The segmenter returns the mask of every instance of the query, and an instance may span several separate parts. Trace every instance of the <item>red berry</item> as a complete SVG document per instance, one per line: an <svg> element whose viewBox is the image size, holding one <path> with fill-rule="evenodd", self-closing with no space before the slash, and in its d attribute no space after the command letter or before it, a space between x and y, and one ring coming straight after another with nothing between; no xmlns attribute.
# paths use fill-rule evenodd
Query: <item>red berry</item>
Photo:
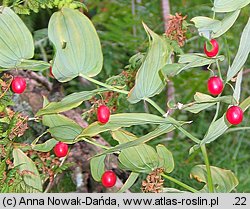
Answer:
<svg viewBox="0 0 250 209"><path fill-rule="evenodd" d="M207 88L210 93L210 94L215 95L219 95L223 90L223 82L219 77L215 76L211 77L210 77L207 83Z"/></svg>
<svg viewBox="0 0 250 209"><path fill-rule="evenodd" d="M24 78L22 77L15 77L13 80L11 85L12 89L13 92L19 94L23 93L26 88L26 82Z"/></svg>
<svg viewBox="0 0 250 209"><path fill-rule="evenodd" d="M108 187L113 187L115 185L116 181L116 174L111 170L107 171L106 170L102 176L102 182L103 186Z"/></svg>
<svg viewBox="0 0 250 209"><path fill-rule="evenodd" d="M50 77L54 78L54 76L52 72L52 67L51 65L49 70L50 72Z"/></svg>
<svg viewBox="0 0 250 209"><path fill-rule="evenodd" d="M97 112L97 118L100 123L105 124L109 121L110 115L110 111L108 107L104 105L102 105L98 107Z"/></svg>
<svg viewBox="0 0 250 209"><path fill-rule="evenodd" d="M243 112L241 108L237 106L232 106L227 110L226 115L226 117L229 123L233 125L237 125L241 123L243 119Z"/></svg>
<svg viewBox="0 0 250 209"><path fill-rule="evenodd" d="M68 146L67 144L62 142L58 142L55 146L54 148L54 152L57 157L65 157L67 155L68 151Z"/></svg>
<svg viewBox="0 0 250 209"><path fill-rule="evenodd" d="M210 50L207 49L207 46L206 41L204 45L204 50L205 54L209 57L215 57L218 53L219 49L219 45L217 41L215 39L211 39L210 42L212 46L212 49Z"/></svg>

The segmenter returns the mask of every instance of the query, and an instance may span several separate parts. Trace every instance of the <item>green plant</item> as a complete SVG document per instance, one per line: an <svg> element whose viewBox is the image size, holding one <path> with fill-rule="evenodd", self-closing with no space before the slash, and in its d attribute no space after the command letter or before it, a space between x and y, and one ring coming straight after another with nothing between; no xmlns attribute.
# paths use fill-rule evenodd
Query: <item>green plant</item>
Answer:
<svg viewBox="0 0 250 209"><path fill-rule="evenodd" d="M25 155L23 149L42 152L50 152L59 141L68 144L84 141L100 147L104 151L91 158L91 170L93 178L100 183L105 175L105 160L107 156L114 153L118 154L119 167L130 172L130 175L119 192L123 192L132 186L141 174L147 174L147 178L142 184L142 191L151 192L171 191L171 188L163 188L163 178L168 180L191 192L232 192L238 184L238 179L232 171L210 165L206 145L216 140L230 130L231 124L226 120L228 112L223 109L223 105L238 105L242 110L240 117L250 107L250 96L240 102L241 95L242 69L250 51L249 42L250 20L246 25L241 37L239 48L234 60L228 69L225 76L221 71L220 64L224 61L225 55L216 56L218 51L211 54L196 53L184 54L177 44L178 40L170 40L167 35L158 35L143 22L143 26L148 38L149 47L147 52L133 56L130 60L127 73L137 71L132 82L128 82L128 74L124 73L125 79L121 75L111 78L104 82L94 78L103 69L103 60L102 47L97 33L91 21L82 13L73 9L67 4L63 4L60 11L56 12L51 16L48 28L48 36L55 48L55 54L52 62L53 76L61 83L68 82L79 76L99 86L93 90L71 93L58 102L49 102L45 97L43 107L36 113L36 119L48 128L41 136L35 139L31 145L22 146L14 144L12 140L20 135L13 132L18 116L10 118L9 113L0 121L8 126L3 131L3 150L9 154L1 156L1 172L10 175L13 171L19 180L27 184L25 191L42 191L43 182L33 158ZM152 98L160 94L167 84L168 80L192 68L213 65L217 67L220 79L233 90L231 94L221 95L222 89L216 93L217 98L197 91L194 96L194 101L187 104L177 103L169 103L169 109L176 109L176 111L185 111L195 114L216 106L214 116L206 133L198 137L188 130L192 122L188 120L178 120L171 116L156 103ZM49 63L32 59L34 52L34 46L31 34L18 16L8 7L2 7L0 17L7 22L11 21L10 17L15 20L11 27L1 24L0 34L4 41L3 54L0 54L0 66L6 71L13 68L41 71L51 68ZM109 115L107 108L103 109L108 116L103 120L96 121L84 128L61 113L80 106L84 102L99 96L102 98L110 92L115 93L119 96L123 95L132 106L143 102L150 105L154 108L153 113L135 112L128 112ZM175 130L190 140L190 155L200 152L203 158L204 165L197 165L192 168L190 174L192 178L204 183L203 189L199 190L177 179L178 177L171 175L175 167L174 158L170 149L158 142L153 146L149 144L154 142L157 138ZM206 38L218 38L232 27L240 13L240 9L247 5L249 1L234 1L234 4L230 4L226 1L214 1L214 19L200 16L192 19L200 34ZM94 141L95 136L108 131L118 144L113 146L105 146ZM145 125L149 126L148 132L142 136L138 136L130 132L128 128ZM6 162L13 152L14 164L13 169L7 171ZM41 144L38 140L46 133L51 133L52 138ZM230 14L224 16L222 20L216 20L215 15L222 12ZM173 63L171 56L180 52L178 62ZM32 176L32 182L25 180L28 174ZM8 102L3 107L3 112L7 111ZM3 96L7 92L2 88ZM235 87L231 82L235 81ZM112 185L116 182L112 181Z"/></svg>

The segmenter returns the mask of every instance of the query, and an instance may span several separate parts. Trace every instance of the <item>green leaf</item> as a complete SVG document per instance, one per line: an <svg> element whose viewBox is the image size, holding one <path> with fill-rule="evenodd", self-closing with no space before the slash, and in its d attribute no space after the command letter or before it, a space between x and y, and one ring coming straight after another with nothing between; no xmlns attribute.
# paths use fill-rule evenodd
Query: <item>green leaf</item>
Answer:
<svg viewBox="0 0 250 209"><path fill-rule="evenodd" d="M106 155L100 155L102 156L94 157L90 160L90 164L91 174L94 180L98 182L100 182L103 174L105 171L105 161Z"/></svg>
<svg viewBox="0 0 250 209"><path fill-rule="evenodd" d="M31 145L33 150L41 152L48 152L52 150L57 143L58 141L52 138L53 139L50 139L45 142L41 144L39 144Z"/></svg>
<svg viewBox="0 0 250 209"><path fill-rule="evenodd" d="M217 38L219 37L228 31L233 25L237 19L240 13L240 9L234 12L227 15L221 22L219 30L211 34L211 38Z"/></svg>
<svg viewBox="0 0 250 209"><path fill-rule="evenodd" d="M103 58L100 41L96 31L91 21L82 13L76 10L64 7L62 10L53 14L49 22L48 31L49 38L55 46L56 50L56 54L53 63L53 73L56 79L61 82L65 82L71 80L76 77L83 75L87 76L92 77L96 75L101 71L103 64Z"/></svg>
<svg viewBox="0 0 250 209"><path fill-rule="evenodd" d="M130 147L131 148L122 149L120 154L118 158L125 168L134 172L150 173L151 172L156 168L158 167L158 156L155 150L155 149L150 146L145 144L141 144L141 145Z"/></svg>
<svg viewBox="0 0 250 209"><path fill-rule="evenodd" d="M222 61L224 60L224 56L222 56L222 55L215 58L209 58L203 54L197 53L193 53L191 54L184 54L179 56L179 58L178 63L168 64L164 65L161 70L162 73L165 77L178 75L180 73L185 70L187 70L191 68L199 67L213 64L214 63L218 60L218 61Z"/></svg>
<svg viewBox="0 0 250 209"><path fill-rule="evenodd" d="M23 153L23 151L17 148L14 148L13 150L14 166L19 168L20 172L24 172L23 175L23 179L26 185L33 188L33 192L42 192L42 182L38 171L33 161Z"/></svg>
<svg viewBox="0 0 250 209"><path fill-rule="evenodd" d="M243 71L241 70L237 76L235 87L233 95L234 98L239 104L241 92L241 86L243 75Z"/></svg>
<svg viewBox="0 0 250 209"><path fill-rule="evenodd" d="M43 61L31 60L22 60L21 64L17 67L19 69L23 69L35 71L43 71L49 69L50 65L49 63Z"/></svg>
<svg viewBox="0 0 250 209"><path fill-rule="evenodd" d="M137 73L136 77L135 86L131 90L128 97L128 101L131 103L136 103L143 99L148 98L160 93L164 89L165 84L160 76L159 72L164 65L166 64L168 59L169 59L170 53L169 47L166 41L151 30L144 24L143 25L148 35L149 39L149 49L147 54L142 64Z"/></svg>
<svg viewBox="0 0 250 209"><path fill-rule="evenodd" d="M207 133L201 142L201 144L209 143L215 140L223 134L230 126L230 125L226 119L224 114L222 117L210 124L210 126Z"/></svg>
<svg viewBox="0 0 250 209"><path fill-rule="evenodd" d="M158 153L160 165L159 163L158 167L162 168L160 167L164 168L164 172L169 173L171 173L173 171L174 167L174 161L172 153L163 145L160 144L156 146L157 153Z"/></svg>
<svg viewBox="0 0 250 209"><path fill-rule="evenodd" d="M244 100L240 105L241 109L245 112L250 106L250 96Z"/></svg>
<svg viewBox="0 0 250 209"><path fill-rule="evenodd" d="M215 58L208 58L205 54L197 53L191 53L187 54L179 55L179 58L178 63L185 64L189 64L188 68L193 67L200 67L202 66L211 64L216 62L216 60L221 61L225 60L224 59L224 56L221 55ZM187 68L186 66L185 68Z"/></svg>
<svg viewBox="0 0 250 209"><path fill-rule="evenodd" d="M30 32L26 26L18 15L16 15L14 11L7 7L0 6L0 46L1 50L0 55L0 66L4 68L14 68L19 65L20 65L23 59L29 59L33 57L34 53L34 45L32 36Z"/></svg>
<svg viewBox="0 0 250 209"><path fill-rule="evenodd" d="M226 81L228 82L229 81L241 70L247 59L250 52L250 17L243 31L241 36L239 48L234 60L232 64L229 68L227 73L227 77Z"/></svg>
<svg viewBox="0 0 250 209"><path fill-rule="evenodd" d="M211 170L212 177L213 181L214 188L216 193L228 193L232 191L238 184L238 182L237 178L232 171L219 168L218 167L210 166ZM206 183L206 184L200 192L210 192L208 191L207 180L207 173L206 166L204 165L197 165L191 169L191 178L193 178L197 180L198 182L202 182Z"/></svg>
<svg viewBox="0 0 250 209"><path fill-rule="evenodd" d="M111 130L113 131L123 127L130 127L136 125L154 124L158 124L169 123L168 119L156 115L144 113L123 113L119 114L115 114L110 116L109 122L103 125L98 122L91 123L86 129L85 128L81 134L82 137L90 137L98 135L100 133Z"/></svg>
<svg viewBox="0 0 250 209"><path fill-rule="evenodd" d="M161 70L162 73L164 77L168 78L169 77L173 77L179 74L186 65L187 64L172 63L174 64L166 64Z"/></svg>
<svg viewBox="0 0 250 209"><path fill-rule="evenodd" d="M122 193L129 189L136 181L138 179L139 175L139 173L133 172L131 172L131 173L126 181L122 187L118 192L118 193Z"/></svg>
<svg viewBox="0 0 250 209"><path fill-rule="evenodd" d="M42 118L43 125L48 126L50 128L58 126L66 125L80 127L76 122L63 115L59 114L53 114L49 115L44 115Z"/></svg>
<svg viewBox="0 0 250 209"><path fill-rule="evenodd" d="M112 131L112 135L113 139L119 142L119 144L125 143L131 141L135 140L138 138L135 135L129 132L122 129L118 129L120 130Z"/></svg>
<svg viewBox="0 0 250 209"><path fill-rule="evenodd" d="M209 95L203 93L197 92L196 93L194 96L194 100L199 103L205 103L218 102L222 102L230 104L235 103L235 101L233 97L231 95L227 96L213 97Z"/></svg>
<svg viewBox="0 0 250 209"><path fill-rule="evenodd" d="M227 129L232 125L230 124L229 124L224 114L223 116L212 123L211 123L209 128L205 136L201 142L200 143L201 145L206 143L210 143L218 138L227 131ZM249 97L246 99L239 105L244 112L249 108L250 104L250 97Z"/></svg>
<svg viewBox="0 0 250 209"><path fill-rule="evenodd" d="M209 95L198 92L197 91L195 95L194 96L194 100L196 101L189 104L186 104L181 107L181 109L183 109L187 111L189 111L193 113L198 113L203 110L208 108L214 105L218 102L222 102L230 104L236 104L237 102L231 95L229 96L213 97Z"/></svg>
<svg viewBox="0 0 250 209"><path fill-rule="evenodd" d="M54 138L55 138L59 141L65 142L68 143L73 143L77 142L77 138L82 131L82 128L80 126L76 126L73 124L71 125L67 124L69 125L64 125L52 127L48 130L53 137Z"/></svg>
<svg viewBox="0 0 250 209"><path fill-rule="evenodd" d="M39 116L49 114L53 114L67 111L77 107L82 104L82 102L90 99L98 93L101 92L106 91L106 89L95 89L97 90L89 91L85 91L74 93L71 94L65 97L59 102L52 102L48 104L44 107L38 111L36 115Z"/></svg>
<svg viewBox="0 0 250 209"><path fill-rule="evenodd" d="M246 6L250 3L250 0L215 0L214 3L214 7L212 8L214 12L231 12L242 8Z"/></svg>
<svg viewBox="0 0 250 209"><path fill-rule="evenodd" d="M143 136L138 138L138 139L124 143L118 145L114 147L107 150L100 154L98 155L102 155L116 152L121 150L124 149L135 146L145 143L153 139L169 132L173 131L176 128L172 125L168 124L163 124L159 126L154 130Z"/></svg>
<svg viewBox="0 0 250 209"><path fill-rule="evenodd" d="M149 173L153 170L158 167L159 162L159 158L155 150L155 149L148 145L144 144L140 144L140 145L135 146L124 149L121 150L121 152L118 157L119 160L122 164L124 168L138 173L142 172L145 173ZM123 130L113 131L112 135L114 139L120 142L124 141L125 142L133 141L137 139L138 138L134 135L126 131Z"/></svg>
<svg viewBox="0 0 250 209"><path fill-rule="evenodd" d="M217 38L219 37L228 31L232 26L234 24L240 13L240 10L237 10L232 13L231 13L224 17L224 19L220 21L221 20L217 20L210 18L202 16L198 16L191 19L195 24L195 26L198 30L201 33L205 31L211 31L211 38Z"/></svg>
<svg viewBox="0 0 250 209"><path fill-rule="evenodd" d="M220 29L219 27L221 26L221 21L207 17L203 16L197 16L193 18L190 21L194 22L195 26L198 30L199 32L206 31L206 30L214 32L214 33Z"/></svg>
<svg viewBox="0 0 250 209"><path fill-rule="evenodd" d="M212 106L216 104L217 103L195 103L191 105L184 108L183 109L192 113L196 114L206 109L207 109Z"/></svg>
<svg viewBox="0 0 250 209"><path fill-rule="evenodd" d="M81 126L74 121L62 115L58 114L53 114L49 115L44 115L43 118L43 125L47 126L49 127L49 131L53 137L59 141L61 141L69 143L74 143L76 138L77 138L82 131L83 129Z"/></svg>

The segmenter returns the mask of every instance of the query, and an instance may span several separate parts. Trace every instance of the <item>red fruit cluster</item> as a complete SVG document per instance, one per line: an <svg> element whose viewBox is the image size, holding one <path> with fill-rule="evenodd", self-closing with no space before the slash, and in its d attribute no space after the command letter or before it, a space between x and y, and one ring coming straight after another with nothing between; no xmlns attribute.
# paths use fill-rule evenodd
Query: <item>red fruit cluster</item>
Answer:
<svg viewBox="0 0 250 209"><path fill-rule="evenodd" d="M20 94L24 92L26 88L26 80L22 77L15 77L12 82L11 85L12 91L15 93Z"/></svg>
<svg viewBox="0 0 250 209"><path fill-rule="evenodd" d="M215 39L211 39L210 42L211 46L212 44L212 49L210 50L207 49L207 43L205 42L204 46L204 50L205 54L209 57L215 57L218 53L219 49L219 45L217 41Z"/></svg>
<svg viewBox="0 0 250 209"><path fill-rule="evenodd" d="M68 151L68 146L67 144L62 142L58 142L55 146L54 148L54 152L57 157L65 157L67 155Z"/></svg>
<svg viewBox="0 0 250 209"><path fill-rule="evenodd" d="M242 109L238 106L232 106L227 110L226 114L226 118L229 123L233 125L237 125L241 123L243 119L243 113ZM223 90L224 86L223 82L220 77L214 76L210 78L209 79L207 83L207 88L210 94L214 95L215 96L221 94ZM209 57L215 57L218 53L219 49L219 45L217 41L214 39L210 40L210 42L212 46L212 49L210 50L207 49L207 43L205 42L204 46L204 50L205 54Z"/></svg>
<svg viewBox="0 0 250 209"><path fill-rule="evenodd" d="M102 176L102 180L101 178L103 186L109 188L114 186L116 182L116 175L112 170L108 170L107 172L106 170Z"/></svg>
<svg viewBox="0 0 250 209"><path fill-rule="evenodd" d="M109 108L105 105L102 105L98 107L97 112L97 117L98 121L102 124L106 124L109 120L110 116L110 112Z"/></svg>

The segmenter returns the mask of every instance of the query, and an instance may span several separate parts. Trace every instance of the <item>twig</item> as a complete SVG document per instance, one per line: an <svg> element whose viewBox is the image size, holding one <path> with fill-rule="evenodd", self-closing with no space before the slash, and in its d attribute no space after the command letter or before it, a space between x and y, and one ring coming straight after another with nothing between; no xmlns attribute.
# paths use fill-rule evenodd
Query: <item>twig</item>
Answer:
<svg viewBox="0 0 250 209"><path fill-rule="evenodd" d="M30 71L28 71L28 74L35 80L40 83L45 87L46 87L47 90L50 91L52 90L52 85L48 80L47 78L42 75L40 75L34 72Z"/></svg>

